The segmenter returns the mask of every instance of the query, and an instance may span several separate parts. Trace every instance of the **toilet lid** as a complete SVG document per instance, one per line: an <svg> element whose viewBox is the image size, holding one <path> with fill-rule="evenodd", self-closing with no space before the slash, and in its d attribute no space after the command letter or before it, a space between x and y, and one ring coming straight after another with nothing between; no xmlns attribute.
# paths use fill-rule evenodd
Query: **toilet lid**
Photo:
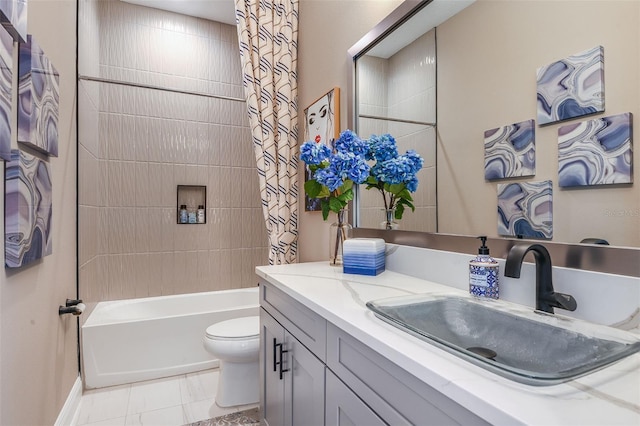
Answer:
<svg viewBox="0 0 640 426"><path fill-rule="evenodd" d="M250 337L259 336L260 331L259 316L252 316L246 317L237 318L216 323L210 326L206 330L207 337L229 339L238 339Z"/></svg>

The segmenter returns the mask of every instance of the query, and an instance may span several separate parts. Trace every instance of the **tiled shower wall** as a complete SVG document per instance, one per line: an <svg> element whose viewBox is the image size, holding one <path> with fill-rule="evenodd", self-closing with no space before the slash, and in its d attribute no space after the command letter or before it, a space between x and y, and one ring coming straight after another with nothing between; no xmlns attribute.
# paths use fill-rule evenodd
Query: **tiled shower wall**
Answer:
<svg viewBox="0 0 640 426"><path fill-rule="evenodd" d="M262 213L253 151L243 95L235 27L117 1L80 1L81 38L79 55L81 76L95 77L109 81L91 81L81 77L79 84L79 242L80 296L91 305L99 301L196 292L255 286L254 267L267 262L267 239ZM207 185L207 224L177 225L176 185ZM118 84L113 80L153 86L159 89Z"/></svg>
<svg viewBox="0 0 640 426"><path fill-rule="evenodd" d="M359 60L359 74L360 114L365 114L431 123L436 123L436 89L435 32L433 29L387 59L366 56ZM434 126L368 119L360 119L360 136L368 137L372 134L390 133L396 139L400 153L404 153L408 149L415 149L425 160L423 168L418 174L419 184L418 189L413 195L416 212L406 211L400 223L400 229L430 232L437 232L436 167L436 134ZM384 219L382 197L377 190L361 190L360 214L361 226L368 227L378 227Z"/></svg>

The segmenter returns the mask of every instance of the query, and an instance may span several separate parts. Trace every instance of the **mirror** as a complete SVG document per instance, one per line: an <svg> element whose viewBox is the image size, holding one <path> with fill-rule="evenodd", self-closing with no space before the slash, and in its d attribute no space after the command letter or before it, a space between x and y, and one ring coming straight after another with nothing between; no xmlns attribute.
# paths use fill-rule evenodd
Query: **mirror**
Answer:
<svg viewBox="0 0 640 426"><path fill-rule="evenodd" d="M630 112L638 116L640 103L640 39L636 30L640 24L640 3L607 0L584 2L563 1L543 2L532 0L513 2L486 0L467 2L460 8L438 17L441 5L461 2L435 1L405 2L349 51L354 60L354 129L363 137L388 131L397 139L400 150L415 149L425 158L425 167L419 178L419 190L415 193L416 213L406 212L399 224L402 230L502 237L498 232L497 197L499 184L552 181L552 237L544 240L566 243L578 243L586 238L604 239L614 246L640 247L640 193L633 183L560 188L558 181L558 129L568 125ZM536 69L598 46L603 46L605 112L542 125L537 122ZM484 173L484 131L534 119L536 167L534 176L486 180ZM377 229L381 219L381 197L372 190L359 189L356 205L355 226ZM394 50L389 50L390 39L409 40ZM411 102L430 89L436 96L423 96L417 104ZM374 80L385 73L401 79ZM401 61L412 71L397 72ZM431 74L413 74L418 68L427 69ZM434 80L434 87L425 89L425 83ZM640 161L637 148L631 160ZM409 98L395 99L405 92Z"/></svg>

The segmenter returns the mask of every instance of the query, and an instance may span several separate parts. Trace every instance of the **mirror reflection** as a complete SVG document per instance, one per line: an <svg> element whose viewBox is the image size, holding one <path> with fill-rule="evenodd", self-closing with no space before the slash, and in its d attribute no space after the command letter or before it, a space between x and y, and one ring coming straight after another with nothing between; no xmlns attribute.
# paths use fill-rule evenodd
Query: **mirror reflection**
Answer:
<svg viewBox="0 0 640 426"><path fill-rule="evenodd" d="M558 136L560 127L627 113L637 116L639 103L640 45L637 29L640 24L640 3L623 1L555 2L478 0L433 28L423 22L437 2L424 6L424 14L414 16L393 31L394 36L410 27L422 27L422 32L394 51L378 52L371 44L355 55L355 128L362 137L387 132L396 137L400 150L415 149L425 158L425 166L419 177L420 185L415 194L416 212L407 212L398 225L403 230L500 237L497 210L498 186L506 184L551 182L552 235L548 240L575 244L587 238L607 241L613 246L640 247L640 193L633 183L562 187L558 183ZM539 68L598 46L603 46L605 111L564 121L541 125L537 122L536 75ZM485 180L484 147L485 131L534 119L536 167L534 176ZM378 228L382 220L381 201L375 191L359 190L357 226ZM627 161L639 161L637 151Z"/></svg>
<svg viewBox="0 0 640 426"><path fill-rule="evenodd" d="M431 30L396 52L389 49L373 49L357 61L358 79L358 132L362 136L389 134L395 138L399 154L413 148L424 160L423 168L416 175L419 183L417 189L411 194L415 211L407 211L399 222L395 220L396 212L387 211L388 204L384 202L381 192L374 188L359 191L360 226L366 227L395 228L402 222L402 229L431 232L437 231L436 179L436 140L435 125L436 111L435 92L436 88L435 49L435 31Z"/></svg>

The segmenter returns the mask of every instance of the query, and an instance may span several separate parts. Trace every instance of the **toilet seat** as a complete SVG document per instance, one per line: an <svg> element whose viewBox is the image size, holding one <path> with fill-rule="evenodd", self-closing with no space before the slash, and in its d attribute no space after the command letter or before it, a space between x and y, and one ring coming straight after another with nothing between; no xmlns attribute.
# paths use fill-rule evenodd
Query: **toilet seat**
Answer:
<svg viewBox="0 0 640 426"><path fill-rule="evenodd" d="M237 318L216 323L210 326L206 330L206 337L210 339L219 340L244 340L259 337L260 329L259 316L251 316L249 317L245 317Z"/></svg>

